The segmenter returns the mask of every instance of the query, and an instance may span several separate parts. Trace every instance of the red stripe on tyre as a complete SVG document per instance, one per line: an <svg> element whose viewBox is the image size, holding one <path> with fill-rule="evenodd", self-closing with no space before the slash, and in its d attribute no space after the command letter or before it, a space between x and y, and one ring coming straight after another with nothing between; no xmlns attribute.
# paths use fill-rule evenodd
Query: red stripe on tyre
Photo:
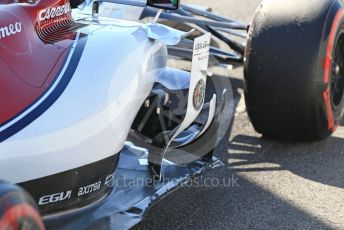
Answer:
<svg viewBox="0 0 344 230"><path fill-rule="evenodd" d="M330 33L328 41L325 59L324 64L324 84L328 84L327 88L325 92L323 92L323 96L326 108L327 114L328 125L328 129L333 131L334 132L336 130L337 126L335 123L334 117L333 115L330 97L330 88L328 82L329 84L330 75L332 64L333 45L334 45L336 35L338 26L341 19L343 18L344 14L344 10L340 9L336 14L336 15L332 24Z"/></svg>

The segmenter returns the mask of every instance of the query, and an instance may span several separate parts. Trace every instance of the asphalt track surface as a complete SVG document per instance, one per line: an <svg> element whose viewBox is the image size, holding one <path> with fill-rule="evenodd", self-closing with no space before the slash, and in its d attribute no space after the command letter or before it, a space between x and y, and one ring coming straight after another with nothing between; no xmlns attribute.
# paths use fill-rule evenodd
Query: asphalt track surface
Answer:
<svg viewBox="0 0 344 230"><path fill-rule="evenodd" d="M154 206L149 212L143 222L133 228L138 229L313 229L344 229L344 128L340 127L333 136L321 142L302 144L281 143L261 138L261 135L255 132L247 117L242 94L243 90L242 69L230 70L217 70L213 71L220 77L229 77L233 88L236 104L236 111L234 124L230 134L216 149L216 155L220 157L225 165L210 172L205 178L215 179L221 182L226 181L225 186L199 187L184 187L174 193ZM184 0L184 2L211 6L215 12L247 22L249 21L260 2L259 0L207 0ZM231 187L228 185L229 177L232 181Z"/></svg>

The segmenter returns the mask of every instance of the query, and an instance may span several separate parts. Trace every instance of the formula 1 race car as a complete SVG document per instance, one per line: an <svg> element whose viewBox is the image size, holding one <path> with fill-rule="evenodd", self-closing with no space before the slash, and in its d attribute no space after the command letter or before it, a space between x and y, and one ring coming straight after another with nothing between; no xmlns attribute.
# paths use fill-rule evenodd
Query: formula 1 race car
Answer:
<svg viewBox="0 0 344 230"><path fill-rule="evenodd" d="M219 92L208 72L210 33L194 39L194 55L191 73L167 67L167 46L176 45L191 33L177 30L154 22L145 24L137 22L98 17L94 15L94 9L72 10L69 0L3 1L0 7L0 54L1 58L0 91L0 179L0 229L22 229L65 228L69 229L92 228L128 228L139 221L150 206L189 179L202 175L220 163L212 154L217 142L218 129L227 106L231 104L230 88L223 87ZM147 1L150 7L177 9L179 1L169 4L159 1Z"/></svg>
<svg viewBox="0 0 344 230"><path fill-rule="evenodd" d="M127 229L138 223L153 204L183 184L222 164L213 154L214 147L228 131L233 115L233 101L230 83L226 80L217 81L208 71L209 56L219 65L244 66L246 107L250 118L257 131L270 138L297 141L315 141L329 136L340 123L343 112L344 76L344 12L340 0L290 0L285 3L275 0L264 0L257 11L251 24L247 25L211 12L209 8L181 4L175 0L149 0L145 2L137 0L0 0L0 103L0 229ZM191 72L167 67L167 59L172 56L192 61ZM221 41L231 49L219 49ZM129 15L131 20L123 18Z"/></svg>

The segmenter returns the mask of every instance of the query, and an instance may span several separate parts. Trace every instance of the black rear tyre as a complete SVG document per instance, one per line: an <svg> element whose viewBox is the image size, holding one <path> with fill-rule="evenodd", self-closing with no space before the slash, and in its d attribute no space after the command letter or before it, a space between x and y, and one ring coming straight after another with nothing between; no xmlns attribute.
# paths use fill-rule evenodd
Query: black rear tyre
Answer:
<svg viewBox="0 0 344 230"><path fill-rule="evenodd" d="M333 133L341 120L344 106L343 96L344 88L344 15L340 0L290 0L282 3L278 0L263 1L257 12L250 28L248 44L245 55L245 97L248 114L255 129L266 137L290 141L311 141L323 139Z"/></svg>

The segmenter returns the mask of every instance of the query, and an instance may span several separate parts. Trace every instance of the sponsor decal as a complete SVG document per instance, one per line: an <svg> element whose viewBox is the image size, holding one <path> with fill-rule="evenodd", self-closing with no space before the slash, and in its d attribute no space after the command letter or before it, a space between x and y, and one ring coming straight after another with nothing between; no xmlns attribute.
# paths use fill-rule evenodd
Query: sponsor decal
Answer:
<svg viewBox="0 0 344 230"><path fill-rule="evenodd" d="M72 194L72 190L69 190L69 191L58 193L50 195L47 195L40 198L38 204L41 205L45 205L51 203L62 202L60 201L68 200L70 199Z"/></svg>
<svg viewBox="0 0 344 230"><path fill-rule="evenodd" d="M77 197L83 196L96 191L100 189L102 186L102 181L99 181L92 184L80 187L77 194L73 190L69 190L64 192L52 194L50 195L46 195L40 198L38 203L40 206L58 202L66 201L71 199ZM113 175L109 175L104 181L104 185L109 185L107 184L113 180Z"/></svg>
<svg viewBox="0 0 344 230"><path fill-rule="evenodd" d="M195 48L194 48L196 53L203 52L204 52L204 49L206 49L210 47L209 41L202 41L200 42L195 44Z"/></svg>
<svg viewBox="0 0 344 230"><path fill-rule="evenodd" d="M18 33L21 33L22 29L22 23L20 22L15 22L15 23L7 25L8 26L0 27L0 39L4 39L4 38L12 36Z"/></svg>
<svg viewBox="0 0 344 230"><path fill-rule="evenodd" d="M205 96L205 91L206 85L204 80L202 78L201 81L200 79L196 85L194 92L193 99L193 105L195 109L196 110L200 110L203 104Z"/></svg>
<svg viewBox="0 0 344 230"><path fill-rule="evenodd" d="M206 71L207 73L208 65L209 55L211 35L212 34L208 33L204 35L195 39L194 43L193 54L192 65L190 85L190 90L194 89L190 92L189 99L188 103L193 105L193 109L198 113L202 107L204 103L206 86L207 76Z"/></svg>
<svg viewBox="0 0 344 230"><path fill-rule="evenodd" d="M84 186L79 188L78 192L78 196L82 196L98 190L101 188L101 181L99 181L95 183L90 185Z"/></svg>
<svg viewBox="0 0 344 230"><path fill-rule="evenodd" d="M64 16L70 12L71 12L71 9L70 4L68 1L66 4L49 8L44 9L39 12L39 21L42 22L47 20L54 19L59 17Z"/></svg>

